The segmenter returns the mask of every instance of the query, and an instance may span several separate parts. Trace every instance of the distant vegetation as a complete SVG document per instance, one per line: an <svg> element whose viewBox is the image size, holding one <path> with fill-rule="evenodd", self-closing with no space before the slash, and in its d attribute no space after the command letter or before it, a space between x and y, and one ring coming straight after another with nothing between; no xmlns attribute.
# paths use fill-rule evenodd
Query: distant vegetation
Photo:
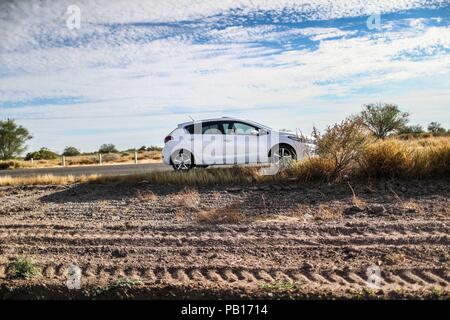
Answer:
<svg viewBox="0 0 450 320"><path fill-rule="evenodd" d="M5 121L0 121L0 160L6 160L11 159L18 156L26 150L25 142L32 138L27 129L21 126L17 125L13 119L9 119Z"/></svg>
<svg viewBox="0 0 450 320"><path fill-rule="evenodd" d="M42 147L41 149L37 151L31 152L26 155L24 160L32 160L30 159L39 160L50 160L57 159L59 155L56 153L45 147Z"/></svg>
<svg viewBox="0 0 450 320"><path fill-rule="evenodd" d="M102 145L101 145L98 152L101 153L117 153L119 152L114 144L104 144Z"/></svg>
<svg viewBox="0 0 450 320"><path fill-rule="evenodd" d="M81 154L80 150L75 147L69 146L67 146L64 150L62 155L67 156L77 156Z"/></svg>

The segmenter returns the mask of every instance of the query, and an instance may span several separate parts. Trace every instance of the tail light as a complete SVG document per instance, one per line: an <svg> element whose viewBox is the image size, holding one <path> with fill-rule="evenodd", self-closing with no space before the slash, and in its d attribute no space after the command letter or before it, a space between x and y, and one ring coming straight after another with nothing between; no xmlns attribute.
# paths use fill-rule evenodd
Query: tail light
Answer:
<svg viewBox="0 0 450 320"><path fill-rule="evenodd" d="M164 143L166 143L174 139L173 137L169 135L170 136L166 136L164 140Z"/></svg>

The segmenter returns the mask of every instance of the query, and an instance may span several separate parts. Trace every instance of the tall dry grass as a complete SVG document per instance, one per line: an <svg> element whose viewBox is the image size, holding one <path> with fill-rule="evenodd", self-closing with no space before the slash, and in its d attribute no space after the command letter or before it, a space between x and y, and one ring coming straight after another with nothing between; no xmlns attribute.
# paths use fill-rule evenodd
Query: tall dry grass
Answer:
<svg viewBox="0 0 450 320"><path fill-rule="evenodd" d="M393 139L382 140L369 145L363 153L359 164L360 168L360 175L379 178L384 177L418 178L450 175L450 139L442 137L418 140L404 141Z"/></svg>

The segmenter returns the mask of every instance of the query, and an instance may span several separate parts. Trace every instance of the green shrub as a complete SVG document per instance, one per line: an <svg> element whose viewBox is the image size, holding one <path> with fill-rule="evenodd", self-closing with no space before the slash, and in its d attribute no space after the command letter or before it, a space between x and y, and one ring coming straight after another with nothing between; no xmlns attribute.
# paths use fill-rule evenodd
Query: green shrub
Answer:
<svg viewBox="0 0 450 320"><path fill-rule="evenodd" d="M30 279L41 274L40 270L34 263L31 258L18 258L18 259L11 263L12 269L13 269L12 276L13 278L26 279Z"/></svg>
<svg viewBox="0 0 450 320"><path fill-rule="evenodd" d="M25 160L32 160L30 159L39 160L52 160L57 158L58 156L59 155L49 149L44 147L42 147L39 151L31 152L26 155Z"/></svg>
<svg viewBox="0 0 450 320"><path fill-rule="evenodd" d="M99 153L118 153L118 151L115 146L114 144L103 144L99 149Z"/></svg>
<svg viewBox="0 0 450 320"><path fill-rule="evenodd" d="M63 154L65 156L77 156L81 154L79 150L77 148L69 146L68 146L64 149Z"/></svg>

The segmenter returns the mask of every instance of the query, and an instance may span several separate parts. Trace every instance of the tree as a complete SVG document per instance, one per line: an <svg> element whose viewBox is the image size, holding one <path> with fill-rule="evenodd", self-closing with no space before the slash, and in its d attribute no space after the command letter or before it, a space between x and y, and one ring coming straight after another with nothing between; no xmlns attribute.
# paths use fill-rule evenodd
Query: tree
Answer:
<svg viewBox="0 0 450 320"><path fill-rule="evenodd" d="M57 158L59 156L56 153L45 147L42 147L40 150L28 153L25 158L25 160L32 160L30 159L39 160L52 160Z"/></svg>
<svg viewBox="0 0 450 320"><path fill-rule="evenodd" d="M364 125L375 137L379 139L383 139L387 137L387 135L395 131L397 131L406 126L408 120L409 114L399 110L397 105L393 104L379 103L369 104L363 106L363 110L360 115Z"/></svg>
<svg viewBox="0 0 450 320"><path fill-rule="evenodd" d="M18 126L13 119L8 119L5 121L0 121L0 159L5 160L10 159L19 155L26 150L25 142L32 138L27 129L21 126Z"/></svg>
<svg viewBox="0 0 450 320"><path fill-rule="evenodd" d="M104 144L100 146L99 153L117 153L118 151L115 146L114 144Z"/></svg>
<svg viewBox="0 0 450 320"><path fill-rule="evenodd" d="M434 134L445 133L446 131L441 125L440 123L436 122L431 122L428 126L428 131Z"/></svg>
<svg viewBox="0 0 450 320"><path fill-rule="evenodd" d="M424 133L424 130L422 126L418 125L412 125L410 126L406 126L398 130L398 133L401 134L419 134Z"/></svg>
<svg viewBox="0 0 450 320"><path fill-rule="evenodd" d="M64 149L63 154L65 156L76 156L81 154L81 152L77 148L70 146L68 146Z"/></svg>

